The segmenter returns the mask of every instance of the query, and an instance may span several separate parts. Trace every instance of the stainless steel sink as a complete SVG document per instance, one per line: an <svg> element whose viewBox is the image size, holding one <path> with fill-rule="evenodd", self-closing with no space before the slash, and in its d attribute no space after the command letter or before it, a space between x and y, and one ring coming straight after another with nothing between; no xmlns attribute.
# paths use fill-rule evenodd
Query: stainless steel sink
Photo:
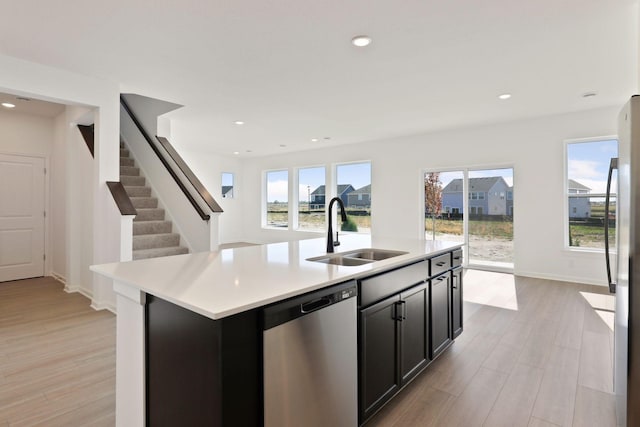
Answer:
<svg viewBox="0 0 640 427"><path fill-rule="evenodd" d="M352 251L344 254L343 256L346 256L350 258L364 259L368 260L377 261L382 260L401 255L407 254L407 252L397 251L391 250L369 249L364 249L362 250Z"/></svg>
<svg viewBox="0 0 640 427"><path fill-rule="evenodd" d="M407 252L366 248L337 254L320 256L306 259L309 261L318 262L329 264L345 266L357 266L386 259L397 256L407 254Z"/></svg>
<svg viewBox="0 0 640 427"><path fill-rule="evenodd" d="M311 261L344 266L357 266L373 262L372 260L353 258L346 257L340 256L334 256L326 257L328 256L326 256L316 258L310 258L307 260Z"/></svg>

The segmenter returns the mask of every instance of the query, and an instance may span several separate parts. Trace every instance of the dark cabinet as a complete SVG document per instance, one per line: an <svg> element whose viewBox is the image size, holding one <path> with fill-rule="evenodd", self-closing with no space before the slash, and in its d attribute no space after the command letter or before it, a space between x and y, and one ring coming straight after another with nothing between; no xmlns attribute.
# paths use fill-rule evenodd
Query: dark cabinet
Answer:
<svg viewBox="0 0 640 427"><path fill-rule="evenodd" d="M375 304L360 311L360 404L362 421L374 413L386 402L405 384L421 371L429 363L428 334L428 285L424 283L413 287L406 291Z"/></svg>
<svg viewBox="0 0 640 427"><path fill-rule="evenodd" d="M403 384L409 381L421 371L429 362L429 345L428 341L429 321L428 296L428 286L425 282L425 284L414 287L400 295L401 321L400 348L401 346L400 357L401 362L400 367L401 382Z"/></svg>
<svg viewBox="0 0 640 427"><path fill-rule="evenodd" d="M452 282L452 338L454 339L462 333L463 327L463 288L462 283L463 271L461 267L453 269L451 274Z"/></svg>
<svg viewBox="0 0 640 427"><path fill-rule="evenodd" d="M462 258L461 251L455 250L358 280L359 318L359 423L363 424L403 387L427 367L430 362L447 348L452 341L455 333L459 335L462 330L462 270L459 266Z"/></svg>
<svg viewBox="0 0 640 427"><path fill-rule="evenodd" d="M431 360L438 355L445 349L452 340L451 317L451 278L449 272L430 279L430 309L431 343L430 347L431 351Z"/></svg>
<svg viewBox="0 0 640 427"><path fill-rule="evenodd" d="M400 386L398 373L399 341L399 329L397 319L400 297L395 295L360 311L360 343L359 347L360 379L359 393L360 397L360 414L362 420L366 419L394 395Z"/></svg>

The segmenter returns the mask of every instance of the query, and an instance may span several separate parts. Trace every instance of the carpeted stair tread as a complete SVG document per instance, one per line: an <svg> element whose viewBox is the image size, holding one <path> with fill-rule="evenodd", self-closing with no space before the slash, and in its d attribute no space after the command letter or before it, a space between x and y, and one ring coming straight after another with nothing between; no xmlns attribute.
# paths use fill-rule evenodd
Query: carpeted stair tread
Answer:
<svg viewBox="0 0 640 427"><path fill-rule="evenodd" d="M138 213L134 218L133 225L133 238L132 247L134 260L185 254L189 252L188 248L180 246L180 235L172 232L172 222L165 220L165 210L158 207L158 199L151 196L152 190L146 183L145 177L141 176L140 168L135 166L135 160L130 157L130 153L122 139L120 145L120 180Z"/></svg>
<svg viewBox="0 0 640 427"><path fill-rule="evenodd" d="M135 162L134 159L125 157L121 157L120 160L120 166L134 166Z"/></svg>
<svg viewBox="0 0 640 427"><path fill-rule="evenodd" d="M133 235L136 236L138 235L155 234L171 233L172 229L172 221L158 220L156 221L133 221Z"/></svg>
<svg viewBox="0 0 640 427"><path fill-rule="evenodd" d="M150 187L142 186L126 186L124 187L126 192L130 198L137 197L150 197L151 195L151 189Z"/></svg>
<svg viewBox="0 0 640 427"><path fill-rule="evenodd" d="M120 181L123 185L124 186L145 186L146 181L144 176L120 176Z"/></svg>
<svg viewBox="0 0 640 427"><path fill-rule="evenodd" d="M140 176L140 170L138 167L130 166L121 166L120 169L120 175L123 176Z"/></svg>
<svg viewBox="0 0 640 427"><path fill-rule="evenodd" d="M130 195L130 199L133 205L136 209L141 208L157 208L158 206L158 199L154 197L131 197Z"/></svg>
<svg viewBox="0 0 640 427"><path fill-rule="evenodd" d="M179 246L180 240L180 235L175 233L167 233L163 234L155 234L139 235L133 236L133 250L149 249Z"/></svg>
<svg viewBox="0 0 640 427"><path fill-rule="evenodd" d="M145 221L164 220L165 216L165 212L164 209L158 208L142 208L140 209L136 209L138 213L134 219L134 222Z"/></svg>
<svg viewBox="0 0 640 427"><path fill-rule="evenodd" d="M187 254L189 250L185 247L179 247L164 248L160 248L140 250L133 250L133 258L134 260L151 258L176 255Z"/></svg>

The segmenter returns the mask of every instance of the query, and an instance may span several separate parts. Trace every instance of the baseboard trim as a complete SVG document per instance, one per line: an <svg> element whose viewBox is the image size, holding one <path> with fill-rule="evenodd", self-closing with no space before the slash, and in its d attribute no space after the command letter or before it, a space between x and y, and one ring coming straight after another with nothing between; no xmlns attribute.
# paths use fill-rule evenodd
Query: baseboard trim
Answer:
<svg viewBox="0 0 640 427"><path fill-rule="evenodd" d="M90 306L96 311L107 310L113 313L113 314L117 314L116 306L110 303L101 302L93 300Z"/></svg>
<svg viewBox="0 0 640 427"><path fill-rule="evenodd" d="M67 286L66 279L65 277L59 274L54 272L50 272L50 276L65 286L65 290Z"/></svg>
<svg viewBox="0 0 640 427"><path fill-rule="evenodd" d="M513 275L533 278L557 281L591 285L606 287L607 285L599 281L595 280L591 278L579 278L568 276L554 275L544 274L536 272L516 271Z"/></svg>

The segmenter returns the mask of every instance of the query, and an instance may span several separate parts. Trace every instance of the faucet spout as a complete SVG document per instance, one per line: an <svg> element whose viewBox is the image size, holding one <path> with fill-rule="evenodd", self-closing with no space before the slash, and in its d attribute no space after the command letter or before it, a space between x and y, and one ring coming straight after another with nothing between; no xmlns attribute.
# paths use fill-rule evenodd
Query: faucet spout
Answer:
<svg viewBox="0 0 640 427"><path fill-rule="evenodd" d="M333 204L337 202L340 207L341 213L341 218L343 222L347 222L347 218L344 205L342 200L338 197L333 197L330 201L328 205L328 222L327 245L327 253L333 253L335 245L333 240L332 219L332 212Z"/></svg>

